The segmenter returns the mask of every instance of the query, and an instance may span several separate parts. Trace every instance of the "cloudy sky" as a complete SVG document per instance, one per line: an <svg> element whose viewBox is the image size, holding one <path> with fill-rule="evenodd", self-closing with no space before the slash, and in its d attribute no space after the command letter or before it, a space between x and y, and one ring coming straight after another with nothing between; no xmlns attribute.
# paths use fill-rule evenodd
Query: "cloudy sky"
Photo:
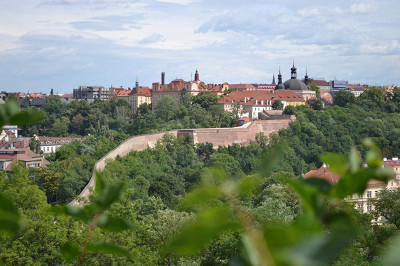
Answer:
<svg viewBox="0 0 400 266"><path fill-rule="evenodd" d="M165 71L167 83L176 78L190 80L197 67L201 79L207 83L269 83L281 65L284 80L288 79L293 58L299 74L303 78L307 66L309 76L316 78L335 79L345 79L352 83L367 83L372 85L389 84L400 84L400 20L398 16L400 1L396 0L337 1L313 0L306 1L290 0L229 0L51 0L0 0L0 90L15 91L34 91L49 92L51 88L60 93L68 93L80 85L92 85L133 87L137 78L141 86L148 86L160 80L160 73Z"/></svg>

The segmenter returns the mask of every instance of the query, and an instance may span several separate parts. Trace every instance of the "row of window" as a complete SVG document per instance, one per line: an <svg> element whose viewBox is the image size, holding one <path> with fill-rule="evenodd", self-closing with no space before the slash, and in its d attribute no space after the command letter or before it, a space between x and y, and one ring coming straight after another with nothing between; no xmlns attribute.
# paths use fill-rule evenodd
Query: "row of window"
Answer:
<svg viewBox="0 0 400 266"><path fill-rule="evenodd" d="M54 152L55 152L57 148L57 147L52 146L50 147L42 147L42 150L45 152L51 152L49 151Z"/></svg>
<svg viewBox="0 0 400 266"><path fill-rule="evenodd" d="M358 203L358 204L357 208L359 212L363 213L364 211L364 207L363 203ZM367 212L370 212L372 210L372 206L369 202L367 205Z"/></svg>

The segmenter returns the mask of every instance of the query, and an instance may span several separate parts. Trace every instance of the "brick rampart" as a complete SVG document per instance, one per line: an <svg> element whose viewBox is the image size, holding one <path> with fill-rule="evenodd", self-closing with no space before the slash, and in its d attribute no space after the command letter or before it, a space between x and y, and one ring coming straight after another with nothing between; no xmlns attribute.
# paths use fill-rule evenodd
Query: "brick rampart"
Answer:
<svg viewBox="0 0 400 266"><path fill-rule="evenodd" d="M251 124L245 127L227 128L212 128L190 129L175 130L164 132L135 136L129 138L96 162L94 169L100 172L104 169L109 160L114 160L118 155L122 157L134 150L141 151L151 147L167 133L169 133L177 137L182 136L192 136L194 144L201 143L212 143L215 147L232 145L234 143L246 145L255 140L256 134L262 132L267 136L271 133L276 132L284 128L288 128L290 123L294 121L295 117L291 115L290 119L268 120L258 120L251 122ZM79 195L79 198L87 199L91 192L95 186L95 175L93 171L91 179ZM81 201L74 200L69 204L78 206L82 205Z"/></svg>

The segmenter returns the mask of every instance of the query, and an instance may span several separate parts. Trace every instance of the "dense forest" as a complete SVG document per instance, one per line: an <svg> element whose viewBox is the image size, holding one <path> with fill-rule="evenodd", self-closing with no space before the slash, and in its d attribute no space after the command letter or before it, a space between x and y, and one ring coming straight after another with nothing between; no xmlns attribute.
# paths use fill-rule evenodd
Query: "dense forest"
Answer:
<svg viewBox="0 0 400 266"><path fill-rule="evenodd" d="M116 118L106 117L99 128L95 125L100 119L83 127L91 135L83 141L65 145L49 158L52 162L48 169L33 172L16 165L10 173L3 172L0 178L0 192L18 208L26 226L12 236L0 235L0 261L7 264L62 264L64 259L73 264L96 265L112 264L125 265L222 265L230 263L236 265L257 265L257 256L253 252L264 248L248 242L257 238L248 230L249 224L264 234L272 261L279 265L367 265L391 261L386 254L392 236L397 236L399 211L391 206L398 206L398 192L385 191L376 203L376 213L360 214L342 198L360 192L363 186L345 188L315 181L307 183L301 179L302 174L327 162L335 167L335 158L350 158L346 176L361 174L387 181L378 162L384 156L398 156L400 152L400 90L387 94L372 87L356 99L345 91L336 95L335 104L318 111L306 106L285 109L285 113L294 113L298 119L288 128L268 137L259 134L255 142L247 146L214 147L210 144L193 145L190 139L166 135L154 148L132 153L109 163L101 176L114 188L122 181L125 187L113 204L100 205L101 198L90 198L94 205L84 210L90 213L90 209L95 205L104 207L104 214L128 221L134 229L116 233L102 227L100 221L95 228L81 212L65 211L69 216L53 214L48 208L68 201L78 194L87 181L95 161L126 138L126 133L137 134L173 128L173 121L183 126L215 126L215 101L205 99L193 101L198 110L204 110L209 115L196 118L190 104L174 102L176 109L169 108L153 113L145 108L125 125L126 130L99 137L102 125L110 132L119 128L111 126ZM48 112L41 124L25 127L27 131L53 130L52 124L63 117L72 121L78 114L78 106L90 106L89 110L101 110L98 102L90 104L80 102L53 113ZM68 257L65 243L74 242L86 247L88 231L92 241L113 244L124 248L129 256L119 256L118 252L88 252L80 250L81 257ZM383 225L370 224L371 219L381 216L383 211L389 212ZM232 119L221 112L219 126L232 126ZM369 173L358 167L366 159L372 167ZM77 134L70 123L64 134ZM331 152L345 155L326 156L322 155ZM360 152L359 156L350 149L355 146ZM363 140L368 136L377 146ZM190 241L199 236L198 244ZM76 104L76 113L69 111ZM93 116L100 111L89 111ZM232 215L237 218L224 219ZM197 249L187 250L194 245Z"/></svg>

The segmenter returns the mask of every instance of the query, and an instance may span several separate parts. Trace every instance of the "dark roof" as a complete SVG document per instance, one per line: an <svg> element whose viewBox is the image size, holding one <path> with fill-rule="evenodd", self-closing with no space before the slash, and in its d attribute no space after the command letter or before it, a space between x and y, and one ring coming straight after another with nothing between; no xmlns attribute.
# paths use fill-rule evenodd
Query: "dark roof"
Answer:
<svg viewBox="0 0 400 266"><path fill-rule="evenodd" d="M298 79L293 79L293 78L284 82L283 84L285 87L285 89L292 90L310 90L309 86L307 85L302 81Z"/></svg>
<svg viewBox="0 0 400 266"><path fill-rule="evenodd" d="M282 84L278 84L275 86L275 90L285 90L285 88L284 84L280 83Z"/></svg>

